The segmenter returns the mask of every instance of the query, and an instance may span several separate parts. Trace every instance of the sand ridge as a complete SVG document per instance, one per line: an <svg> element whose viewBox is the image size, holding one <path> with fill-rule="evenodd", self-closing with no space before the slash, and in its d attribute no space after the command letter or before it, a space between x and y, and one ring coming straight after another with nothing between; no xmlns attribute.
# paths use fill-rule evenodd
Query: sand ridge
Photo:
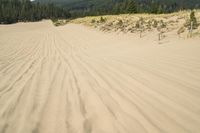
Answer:
<svg viewBox="0 0 200 133"><path fill-rule="evenodd" d="M165 39L160 43L157 42L157 36L153 34L140 39L138 36L128 35L117 35L113 33L102 33L84 26L75 24L67 24L66 26L54 27L49 20L44 22L14 24L7 26L0 26L0 133L148 133L198 133L200 129L200 52L199 39L189 39L185 40L174 37L169 39Z"/></svg>

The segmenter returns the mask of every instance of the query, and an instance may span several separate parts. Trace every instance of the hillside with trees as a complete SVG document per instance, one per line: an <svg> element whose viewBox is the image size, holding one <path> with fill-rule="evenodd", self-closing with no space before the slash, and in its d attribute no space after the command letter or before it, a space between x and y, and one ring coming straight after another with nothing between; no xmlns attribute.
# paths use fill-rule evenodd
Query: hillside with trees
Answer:
<svg viewBox="0 0 200 133"><path fill-rule="evenodd" d="M51 5L50 3L46 4L34 3L28 0L0 0L0 23L3 24L8 24L23 21L23 22L30 21L38 21L44 19L51 19L64 18L68 18L70 17L70 13L67 10L60 7L56 7L53 3Z"/></svg>
<svg viewBox="0 0 200 133"><path fill-rule="evenodd" d="M191 1L185 0L35 0L32 2L29 0L0 0L0 23L6 24L13 23L21 21L36 21L44 19L65 19L71 17L75 18L78 17L91 16L104 15L108 15L134 13L155 13L153 14L169 13L181 10L188 9L200 8L200 0L189 0Z"/></svg>
<svg viewBox="0 0 200 133"><path fill-rule="evenodd" d="M157 14L164 13L169 13L181 10L189 9L200 8L200 0L36 0L44 3L51 2L64 8L69 10L72 15L72 16L77 17L91 15L99 15L114 14L135 13L153 13Z"/></svg>

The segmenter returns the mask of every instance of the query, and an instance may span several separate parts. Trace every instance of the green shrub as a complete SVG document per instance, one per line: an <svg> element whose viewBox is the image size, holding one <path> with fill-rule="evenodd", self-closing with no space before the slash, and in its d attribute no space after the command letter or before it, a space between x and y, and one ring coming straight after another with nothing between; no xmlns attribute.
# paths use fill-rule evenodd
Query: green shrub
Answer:
<svg viewBox="0 0 200 133"><path fill-rule="evenodd" d="M96 21L97 20L93 19L92 18L91 23L95 23Z"/></svg>
<svg viewBox="0 0 200 133"><path fill-rule="evenodd" d="M195 12L193 10L190 14L190 18L187 20L185 21L187 22L183 25L186 27L190 30L192 28L193 29L197 29L199 25L197 22L197 20L195 16ZM192 27L191 28L191 26L192 26Z"/></svg>
<svg viewBox="0 0 200 133"><path fill-rule="evenodd" d="M138 20L135 25L135 28L140 28L140 22Z"/></svg>
<svg viewBox="0 0 200 133"><path fill-rule="evenodd" d="M100 20L101 24L102 23L106 22L106 18L101 17Z"/></svg>
<svg viewBox="0 0 200 133"><path fill-rule="evenodd" d="M51 19L53 23L59 22L57 21L59 20L54 18L52 19Z"/></svg>
<svg viewBox="0 0 200 133"><path fill-rule="evenodd" d="M144 23L144 18L142 17L140 17L139 21L140 25L143 25Z"/></svg>
<svg viewBox="0 0 200 133"><path fill-rule="evenodd" d="M147 23L147 28L150 29L151 29L151 28L152 23L150 19Z"/></svg>
<svg viewBox="0 0 200 133"><path fill-rule="evenodd" d="M190 15L190 26L191 26L191 23L193 23L193 29L197 29L198 27L198 25L197 20L195 16L195 12L193 10ZM190 28L192 27L190 27L188 27Z"/></svg>
<svg viewBox="0 0 200 133"><path fill-rule="evenodd" d="M121 25L119 26L123 25L123 21L120 19L119 21L118 19L117 25Z"/></svg>
<svg viewBox="0 0 200 133"><path fill-rule="evenodd" d="M56 26L58 26L63 25L59 22L55 22L54 25Z"/></svg>
<svg viewBox="0 0 200 133"><path fill-rule="evenodd" d="M163 20L160 20L160 27L162 28L166 28L166 22L165 24Z"/></svg>
<svg viewBox="0 0 200 133"><path fill-rule="evenodd" d="M151 25L155 28L157 28L158 24L158 21L157 20L153 20L153 25Z"/></svg>

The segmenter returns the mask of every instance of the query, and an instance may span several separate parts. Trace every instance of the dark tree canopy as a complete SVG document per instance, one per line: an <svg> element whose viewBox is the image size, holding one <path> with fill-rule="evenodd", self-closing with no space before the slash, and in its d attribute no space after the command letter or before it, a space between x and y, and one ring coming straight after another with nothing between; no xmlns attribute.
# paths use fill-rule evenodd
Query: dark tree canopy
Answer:
<svg viewBox="0 0 200 133"><path fill-rule="evenodd" d="M133 0L129 0L128 3L126 11L127 9L127 13L136 13L137 11L137 6L135 1Z"/></svg>
<svg viewBox="0 0 200 133"><path fill-rule="evenodd" d="M120 14L129 13L152 13L156 14L163 13L169 13L185 9L189 9L200 8L200 0L35 0L33 3L28 0L0 0L0 23L12 23L20 21L37 21L43 19L50 19L69 18L70 16L74 18L77 17L91 16L102 15Z"/></svg>
<svg viewBox="0 0 200 133"><path fill-rule="evenodd" d="M43 3L47 3L50 1L55 3L55 4L60 6L69 10L73 17L78 17L90 15L100 15L113 14L134 13L156 13L154 14L163 13L169 13L185 9L189 9L200 8L200 0L37 0L35 1L39 1Z"/></svg>
<svg viewBox="0 0 200 133"><path fill-rule="evenodd" d="M21 21L37 21L43 19L47 19L62 18L66 18L70 17L70 16L69 12L65 9L58 7L57 7L53 4L42 4L30 2L29 0L0 0L0 23L7 24L13 23Z"/></svg>

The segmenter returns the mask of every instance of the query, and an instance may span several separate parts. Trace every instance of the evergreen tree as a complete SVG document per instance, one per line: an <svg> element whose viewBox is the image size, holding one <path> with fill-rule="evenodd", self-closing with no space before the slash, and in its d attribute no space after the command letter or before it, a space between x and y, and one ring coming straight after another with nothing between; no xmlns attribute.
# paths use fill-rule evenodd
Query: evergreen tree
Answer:
<svg viewBox="0 0 200 133"><path fill-rule="evenodd" d="M136 3L134 0L130 0L129 2L128 0L128 5L126 10L128 14L129 13L136 13L137 12L137 8Z"/></svg>
<svg viewBox="0 0 200 133"><path fill-rule="evenodd" d="M163 6L161 5L159 5L158 8L157 13L160 14L164 12L163 10Z"/></svg>
<svg viewBox="0 0 200 133"><path fill-rule="evenodd" d="M14 22L22 21L26 22L27 21L37 21L43 19L62 18L68 18L70 17L70 13L66 10L63 9L59 7L57 7L52 4L45 5L45 4L34 3L28 0L0 0L0 23L5 24L16 23Z"/></svg>
<svg viewBox="0 0 200 133"><path fill-rule="evenodd" d="M199 26L198 25L197 20L195 16L195 12L193 10L190 14L190 26L192 24L194 30L195 29ZM191 28L192 27L190 27L190 28Z"/></svg>

